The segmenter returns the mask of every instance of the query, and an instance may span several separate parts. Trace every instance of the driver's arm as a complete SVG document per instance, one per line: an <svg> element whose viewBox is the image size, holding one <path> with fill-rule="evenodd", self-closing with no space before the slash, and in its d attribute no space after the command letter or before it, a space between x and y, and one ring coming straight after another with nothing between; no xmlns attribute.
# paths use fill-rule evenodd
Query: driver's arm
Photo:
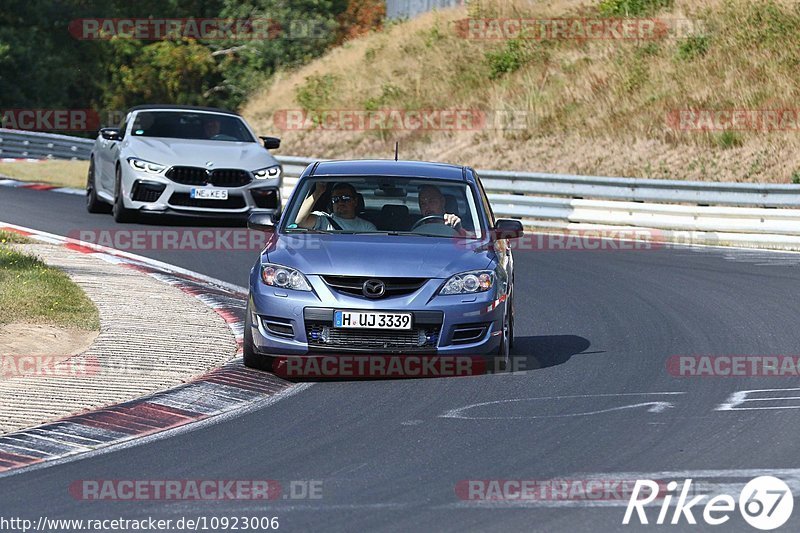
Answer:
<svg viewBox="0 0 800 533"><path fill-rule="evenodd" d="M307 197L302 203L297 216L297 222L298 226L308 229L314 228L317 222L318 216L310 213L313 207L326 190L326 185L322 182L318 182L311 196Z"/></svg>

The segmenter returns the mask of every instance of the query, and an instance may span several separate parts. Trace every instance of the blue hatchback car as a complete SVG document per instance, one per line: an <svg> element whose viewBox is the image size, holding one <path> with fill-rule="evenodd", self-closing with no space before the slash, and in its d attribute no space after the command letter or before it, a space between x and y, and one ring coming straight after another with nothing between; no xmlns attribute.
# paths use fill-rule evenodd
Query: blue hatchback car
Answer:
<svg viewBox="0 0 800 533"><path fill-rule="evenodd" d="M522 236L523 228L519 220L496 219L477 173L469 167L414 161L357 160L316 162L306 168L281 215L253 214L248 221L249 229L271 232L267 245L251 271L243 350L245 366L269 370L275 356L312 356L338 354L447 355L483 356L501 368L507 366L514 336L514 268L509 240Z"/></svg>

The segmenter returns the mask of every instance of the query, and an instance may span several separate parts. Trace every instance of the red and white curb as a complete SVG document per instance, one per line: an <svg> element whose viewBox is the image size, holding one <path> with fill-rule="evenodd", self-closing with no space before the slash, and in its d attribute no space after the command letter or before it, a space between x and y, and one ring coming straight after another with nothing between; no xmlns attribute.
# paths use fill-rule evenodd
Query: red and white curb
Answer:
<svg viewBox="0 0 800 533"><path fill-rule="evenodd" d="M241 357L237 358L183 385L133 400L70 416L32 428L0 436L0 476L12 474L30 468L68 460L81 454L133 441L200 422L242 411L270 400L276 400L302 390L308 385L296 385L271 374L244 368ZM234 333L241 352L247 293L244 288L143 257L113 249L11 224L0 222L0 229L17 233L37 241L62 245L77 252L94 254L102 259L142 272L194 296L222 317Z"/></svg>
<svg viewBox="0 0 800 533"><path fill-rule="evenodd" d="M22 181L8 178L4 178L0 174L0 186L19 188L42 191L48 191L76 195L85 195L86 191L82 189L64 187L60 187L48 184Z"/></svg>

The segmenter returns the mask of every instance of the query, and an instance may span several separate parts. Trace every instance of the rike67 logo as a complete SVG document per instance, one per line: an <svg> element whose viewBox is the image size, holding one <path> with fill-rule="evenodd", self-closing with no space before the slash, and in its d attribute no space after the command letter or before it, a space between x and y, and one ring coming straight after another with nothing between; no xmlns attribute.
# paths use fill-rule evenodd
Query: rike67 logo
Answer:
<svg viewBox="0 0 800 533"><path fill-rule="evenodd" d="M668 523L675 525L685 520L688 524L698 524L694 512L700 513L706 524L713 526L722 525L729 521L737 506L737 501L730 494L719 494L712 496L701 494L688 499L692 491L692 479L685 479L679 493L675 493L679 483L672 481L666 485L668 493L665 497L659 494L659 488L664 485L651 480L637 480L630 497L622 523L626 525L630 524L635 512L639 523L645 525L651 523L644 507L660 497L662 503L654 524L661 525ZM785 524L791 516L794 502L792 493L789 487L784 481L772 476L760 476L748 482L738 496L738 506L741 516L749 525L760 530L773 530ZM673 508L670 512L673 496L678 496ZM708 498L703 507L699 505ZM667 521L671 513L671 520Z"/></svg>

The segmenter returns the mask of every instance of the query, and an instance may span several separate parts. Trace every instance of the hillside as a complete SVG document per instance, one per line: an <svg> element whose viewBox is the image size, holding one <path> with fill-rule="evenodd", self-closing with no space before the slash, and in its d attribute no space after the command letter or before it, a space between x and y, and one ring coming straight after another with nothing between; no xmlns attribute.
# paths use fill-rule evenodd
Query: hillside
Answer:
<svg viewBox="0 0 800 533"><path fill-rule="evenodd" d="M348 42L299 70L280 73L244 105L243 113L261 134L274 133L284 138L281 153L319 157L391 157L395 139L400 141L402 157L470 164L478 168L521 169L551 172L697 180L777 182L800 181L800 119L796 118L800 91L800 8L793 2L746 0L604 0L600 2L555 1L545 2L473 2L467 7L432 13ZM639 17L641 39L580 38L580 28L567 34L545 33L543 38L525 38L508 31L491 34L499 19L604 21L609 25L626 14ZM467 110L484 118L471 127L421 131L407 128L356 130L345 120L361 111L390 111L407 114L414 110ZM286 126L287 116L319 117L322 110L336 110L330 128ZM468 29L468 17L490 29L490 34ZM497 117L514 118L514 128L497 128ZM648 34L641 26L646 20L655 21L655 30Z"/></svg>

